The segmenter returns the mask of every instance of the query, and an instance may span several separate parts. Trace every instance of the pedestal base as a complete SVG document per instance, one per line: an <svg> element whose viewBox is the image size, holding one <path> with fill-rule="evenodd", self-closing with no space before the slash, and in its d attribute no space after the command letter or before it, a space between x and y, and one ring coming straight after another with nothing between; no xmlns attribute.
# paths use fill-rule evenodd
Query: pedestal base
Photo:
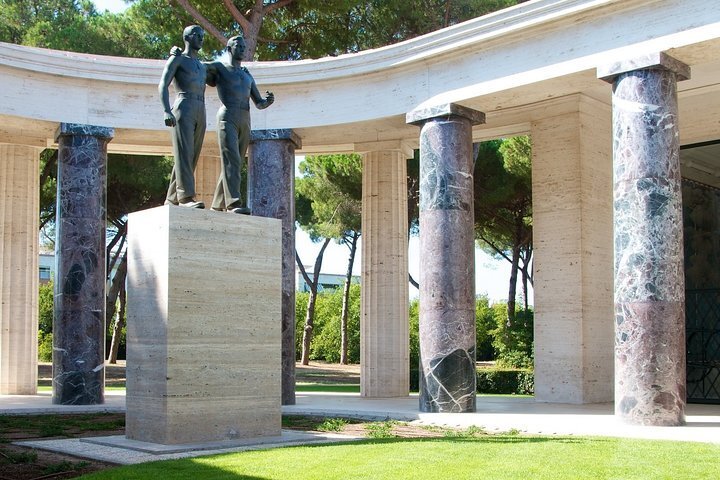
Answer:
<svg viewBox="0 0 720 480"><path fill-rule="evenodd" d="M263 436L278 436L281 431L281 321L281 224L280 220L169 206L132 213L129 220L127 366L127 410L126 435L128 439L169 445L230 440Z"/></svg>

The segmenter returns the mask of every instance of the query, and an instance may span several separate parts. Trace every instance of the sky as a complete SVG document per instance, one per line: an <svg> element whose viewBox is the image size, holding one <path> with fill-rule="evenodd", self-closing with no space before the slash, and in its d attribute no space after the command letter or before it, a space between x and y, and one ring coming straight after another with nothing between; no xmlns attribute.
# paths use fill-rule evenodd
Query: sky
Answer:
<svg viewBox="0 0 720 480"><path fill-rule="evenodd" d="M477 247L475 253L475 282L477 294L487 294L491 302L506 301L509 283L510 271L510 263L505 260L496 260ZM348 247L331 242L327 248L323 260L322 273L342 274L346 273L349 251ZM296 232L296 248L303 264L307 266L313 265L322 243L313 243L305 232L298 228ZM408 250L409 264L409 272L415 280L419 280L419 237L411 237ZM359 276L361 271L361 242L355 259L353 273ZM410 299L418 298L418 290L409 284ZM533 303L532 290L529 295L530 304ZM518 294L522 288L518 280Z"/></svg>
<svg viewBox="0 0 720 480"><path fill-rule="evenodd" d="M92 0L99 12L103 12L107 10L113 13L117 13L121 12L125 10L130 6L122 0Z"/></svg>
<svg viewBox="0 0 720 480"><path fill-rule="evenodd" d="M476 294L486 294L492 302L506 301L509 287L510 264L506 259L497 260L476 246L475 253L475 276ZM324 254L321 272L329 274L346 274L349 255L349 248L333 241L328 246ZM313 243L305 232L301 228L296 228L296 249L304 266L313 266L322 243ZM419 247L419 237L414 236L409 239L408 258L408 266L409 272L415 280L419 282L419 266L420 262ZM353 267L353 275L360 275L361 271L362 251L362 236L358 244L356 256ZM419 293L417 289L408 283L410 299L417 298ZM295 176L300 176L298 166L305 156L297 156L295 160ZM533 293L530 286L529 303L533 304ZM520 281L518 281L518 294L521 289Z"/></svg>
<svg viewBox="0 0 720 480"><path fill-rule="evenodd" d="M510 264L505 260L496 260L476 247L475 256L476 294L487 294L491 301L505 301L507 297L508 286L510 271ZM349 249L345 246L331 242L326 251L324 258L322 272L327 273L346 274ZM304 265L313 265L321 244L314 244L306 233L298 228L296 232L296 247ZM415 280L419 280L419 238L411 237L409 244L409 271ZM122 12L130 6L122 0L92 0L100 12L107 10L114 13ZM359 244L354 266L354 275L360 275L361 269L361 244ZM409 284L409 290L410 298L416 298L419 291ZM530 303L534 300L530 291ZM521 285L518 281L518 291Z"/></svg>

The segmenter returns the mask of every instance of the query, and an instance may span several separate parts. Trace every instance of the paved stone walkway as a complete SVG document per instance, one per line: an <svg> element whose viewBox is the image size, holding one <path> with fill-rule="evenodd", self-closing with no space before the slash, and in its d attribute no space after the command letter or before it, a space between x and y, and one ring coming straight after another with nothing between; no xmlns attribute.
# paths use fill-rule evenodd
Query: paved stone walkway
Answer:
<svg viewBox="0 0 720 480"><path fill-rule="evenodd" d="M433 414L419 413L417 394L402 398L380 399L363 398L357 393L337 394L301 392L297 394L297 405L282 407L283 414L357 418L375 420L393 419L424 424L466 428L472 425L480 427L491 433L515 430L525 433L555 435L581 435L705 442L720 444L720 405L687 405L687 425L680 427L645 427L626 425L614 418L612 403L581 405L539 403L528 397L479 396L477 400L477 412L472 414ZM129 441L123 436L88 439L37 440L17 443L23 445L116 463L139 463L158 460L300 444L348 440L347 436L284 431L282 436L256 440L245 440L231 444L215 443L167 448L162 446ZM105 405L67 407L52 405L50 392L32 396L0 396L0 415L19 414L114 412L122 412L126 409L124 391L106 391Z"/></svg>

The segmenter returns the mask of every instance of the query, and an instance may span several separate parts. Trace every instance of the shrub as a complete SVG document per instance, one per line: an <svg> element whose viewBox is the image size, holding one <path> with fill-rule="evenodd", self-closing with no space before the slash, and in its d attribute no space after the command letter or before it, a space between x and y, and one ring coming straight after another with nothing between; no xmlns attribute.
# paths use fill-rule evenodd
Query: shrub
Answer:
<svg viewBox="0 0 720 480"><path fill-rule="evenodd" d="M38 360L42 362L52 362L52 356L53 350L52 341L53 333L43 333L41 330L38 334Z"/></svg>
<svg viewBox="0 0 720 480"><path fill-rule="evenodd" d="M410 390L415 391L419 390L420 355L419 338L419 299L414 299L410 302L409 309L409 359L410 363L409 368L410 380L409 378Z"/></svg>
<svg viewBox="0 0 720 480"><path fill-rule="evenodd" d="M477 389L478 393L494 394L521 394L528 395L533 394L534 388L534 374L532 370L528 369L513 369L491 368L485 368L477 370Z"/></svg>
<svg viewBox="0 0 720 480"><path fill-rule="evenodd" d="M343 290L339 288L331 292L320 292L316 298L314 322L310 353L310 359L337 363L340 359L341 334L340 329L342 306ZM348 315L348 363L358 363L360 359L360 286L356 284L350 287ZM296 292L296 353L298 360L301 354L303 333L309 293L303 292Z"/></svg>
<svg viewBox="0 0 720 480"><path fill-rule="evenodd" d="M334 291L320 294L316 305L315 332L311 348L311 358L336 363L340 361L341 334L340 329L343 295L343 290L339 288ZM348 312L348 363L360 363L360 286L356 284L350 286Z"/></svg>
<svg viewBox="0 0 720 480"><path fill-rule="evenodd" d="M490 333L493 339L492 344L495 350L498 363L505 367L525 368L532 366L533 348L533 310L516 309L515 320L510 322L507 315L507 303L496 303L492 308L496 326Z"/></svg>
<svg viewBox="0 0 720 480"><path fill-rule="evenodd" d="M52 332L53 320L54 298L54 286L52 281L39 285L38 319L38 327L40 332L47 334Z"/></svg>
<svg viewBox="0 0 720 480"><path fill-rule="evenodd" d="M476 300L476 332L477 358L480 360L489 360L493 358L493 350L491 333L496 326L494 312L493 308L489 304L489 298L485 295L479 295ZM419 389L420 354L419 341L419 299L413 299L410 304L409 309L409 334L410 344L409 348L410 356L410 389L414 391Z"/></svg>
<svg viewBox="0 0 720 480"><path fill-rule="evenodd" d="M478 295L476 299L476 313L475 317L476 325L476 330L477 360L492 360L494 357L493 338L491 332L496 328L496 324L493 307L490 307L488 295Z"/></svg>

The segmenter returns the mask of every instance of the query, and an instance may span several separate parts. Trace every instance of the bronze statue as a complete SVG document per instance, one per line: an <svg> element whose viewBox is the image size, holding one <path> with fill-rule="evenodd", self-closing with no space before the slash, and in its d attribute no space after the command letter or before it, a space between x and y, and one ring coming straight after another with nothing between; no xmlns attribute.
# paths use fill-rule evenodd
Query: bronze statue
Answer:
<svg viewBox="0 0 720 480"><path fill-rule="evenodd" d="M172 133L174 164L165 203L196 208L204 208L204 203L195 200L195 187L194 172L199 158L206 127L206 118L204 95L207 73L205 65L197 59L198 53L203 44L204 32L201 27L195 25L186 27L183 33L185 49L168 58L158 87L162 104L165 112L165 125L173 128ZM172 109L169 102L169 85L173 80L177 93L177 97Z"/></svg>
<svg viewBox="0 0 720 480"><path fill-rule="evenodd" d="M251 98L258 109L268 108L274 101L274 94L268 91L265 100L260 94L253 78L246 68L240 65L246 48L244 39L239 35L229 39L227 43L227 56L225 60L207 64L208 74L207 84L217 87L219 97L223 105L217 113L217 129L222 167L214 195L211 209L219 211L225 210L236 213L250 214L250 209L245 206L240 194L241 166L249 145L251 128L249 99Z"/></svg>
<svg viewBox="0 0 720 480"><path fill-rule="evenodd" d="M241 166L246 154L250 139L250 110L249 101L251 97L258 110L266 108L274 102L274 95L269 91L263 100L251 74L241 63L246 47L244 39L240 35L228 39L226 50L227 55L224 60L205 63L207 74L206 84L216 86L222 105L217 114L217 129L222 167L214 195L212 209L218 211L226 211L243 214L250 214L250 209L246 207L240 193L241 179ZM176 56L182 53L178 47L173 47L171 54Z"/></svg>

